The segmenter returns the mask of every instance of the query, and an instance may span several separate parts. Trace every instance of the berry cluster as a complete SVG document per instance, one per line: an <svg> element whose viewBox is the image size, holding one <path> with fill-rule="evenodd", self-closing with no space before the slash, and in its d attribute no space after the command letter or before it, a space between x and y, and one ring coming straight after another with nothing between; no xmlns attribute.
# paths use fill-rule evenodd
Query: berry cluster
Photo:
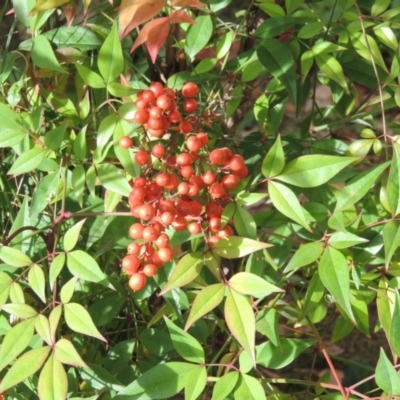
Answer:
<svg viewBox="0 0 400 400"><path fill-rule="evenodd" d="M248 171L242 156L235 154L227 147L210 150L208 145L209 135L201 130L202 117L196 114L198 103L195 98L199 91L197 85L191 82L186 83L179 94L157 82L153 82L148 89L139 93L136 102L137 110L133 120L144 128L140 143L135 149L134 161L142 167L142 175L131 182L132 190L128 198L132 215L140 222L136 222L129 228L129 235L134 241L127 247L127 254L122 261L122 269L130 276L129 285L135 292L145 287L147 277L153 277L164 263L171 261L174 256L169 237L164 231L171 226L176 231L188 230L192 235L203 234L208 245L212 246L222 237L227 237L233 235L233 230L229 223L221 227L221 217L225 206L231 199L230 191L236 188L240 181L247 176ZM124 148L134 147L133 139L125 135L118 144Z"/></svg>

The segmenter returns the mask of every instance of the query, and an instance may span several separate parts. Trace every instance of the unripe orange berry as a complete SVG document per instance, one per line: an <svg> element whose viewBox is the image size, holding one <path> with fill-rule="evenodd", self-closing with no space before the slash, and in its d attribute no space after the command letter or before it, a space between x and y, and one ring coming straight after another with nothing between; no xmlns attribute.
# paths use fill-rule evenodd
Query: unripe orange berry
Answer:
<svg viewBox="0 0 400 400"><path fill-rule="evenodd" d="M157 273L157 266L154 264L148 264L143 267L143 274L148 277L152 277L156 275Z"/></svg>
<svg viewBox="0 0 400 400"><path fill-rule="evenodd" d="M163 262L168 262L172 260L173 258L173 252L171 248L167 247L168 248L163 248L159 250L157 254L158 254L159 259Z"/></svg>

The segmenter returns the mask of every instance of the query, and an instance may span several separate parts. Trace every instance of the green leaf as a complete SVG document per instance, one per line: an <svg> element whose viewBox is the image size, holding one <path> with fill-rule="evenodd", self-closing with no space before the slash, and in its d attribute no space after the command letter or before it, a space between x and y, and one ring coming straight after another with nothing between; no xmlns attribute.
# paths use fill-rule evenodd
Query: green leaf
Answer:
<svg viewBox="0 0 400 400"><path fill-rule="evenodd" d="M255 35L256 37L265 38L272 38L277 36L281 34L298 23L306 22L301 19L289 16L276 16L273 18L269 18L264 21L256 30Z"/></svg>
<svg viewBox="0 0 400 400"><path fill-rule="evenodd" d="M118 34L117 24L115 20L109 34L100 49L98 56L98 67L100 72L106 83L109 83L115 80L123 72L124 68L124 60L121 43Z"/></svg>
<svg viewBox="0 0 400 400"><path fill-rule="evenodd" d="M261 242L251 239L234 236L231 236L226 238L221 238L212 248L212 252L217 255L224 258L231 259L240 258L257 251L266 248L274 246L267 243Z"/></svg>
<svg viewBox="0 0 400 400"><path fill-rule="evenodd" d="M274 308L265 309L261 310L257 315L256 320L256 330L261 333L265 335L275 346L278 346L280 341L279 336L278 325L279 315Z"/></svg>
<svg viewBox="0 0 400 400"><path fill-rule="evenodd" d="M284 270L284 273L288 273L288 272L296 270L302 267L310 264L318 259L322 253L325 245L321 242L310 242L312 243L301 244L290 260L288 264Z"/></svg>
<svg viewBox="0 0 400 400"><path fill-rule="evenodd" d="M92 256L85 252L81 250L75 250L67 253L67 264L68 268L73 275L78 275L82 279L88 281L97 283L101 282L104 283L108 283L106 275L102 272L97 262Z"/></svg>
<svg viewBox="0 0 400 400"><path fill-rule="evenodd" d="M194 369L190 372L190 376L186 385L185 386L185 400L194 400L198 399L200 395L204 392L204 389L207 383L207 371L205 365L198 365L196 369Z"/></svg>
<svg viewBox="0 0 400 400"><path fill-rule="evenodd" d="M28 281L31 288L43 302L44 303L46 302L45 291L45 284L46 286L44 271L43 273L43 268L37 264L33 264L29 270L28 277Z"/></svg>
<svg viewBox="0 0 400 400"><path fill-rule="evenodd" d="M47 151L48 150L38 147L29 150L21 154L15 162L7 173L9 175L17 175L25 173L37 168L39 164L43 161L46 155Z"/></svg>
<svg viewBox="0 0 400 400"><path fill-rule="evenodd" d="M335 297L339 304L350 318L354 322L356 322L351 308L350 299L350 289L349 268L348 263L344 255L339 251L331 247L327 247L322 255L319 264L319 273L321 281L331 294Z"/></svg>
<svg viewBox="0 0 400 400"><path fill-rule="evenodd" d="M234 226L239 236L246 237L253 239L257 239L257 227L253 217L247 210L243 208L238 205L236 205L234 214L233 218Z"/></svg>
<svg viewBox="0 0 400 400"><path fill-rule="evenodd" d="M173 271L168 281L159 295L162 295L171 290L178 288L187 284L193 281L199 274L203 266L204 262L203 252L195 252L187 254L181 259L179 261Z"/></svg>
<svg viewBox="0 0 400 400"><path fill-rule="evenodd" d="M25 138L26 134L25 132L12 130L2 130L0 127L0 148L12 147L12 146L16 145L22 141Z"/></svg>
<svg viewBox="0 0 400 400"><path fill-rule="evenodd" d="M394 353L398 356L400 356L400 338L399 334L400 330L400 297L398 292L396 290L395 299L395 304L391 322L390 326L389 337L389 342Z"/></svg>
<svg viewBox="0 0 400 400"><path fill-rule="evenodd" d="M63 124L53 129L48 131L45 136L44 141L45 145L50 149L54 151L58 151L64 138L67 127L67 124Z"/></svg>
<svg viewBox="0 0 400 400"><path fill-rule="evenodd" d="M56 280L63 268L65 263L66 255L65 253L60 253L55 257L51 263L49 273L49 279L50 289L53 290L53 287Z"/></svg>
<svg viewBox="0 0 400 400"><path fill-rule="evenodd" d="M310 155L302 156L288 163L282 172L282 173L275 177L283 182L300 187L317 187L327 182L336 175L344 168L358 159L354 157L348 157L332 156L319 154L317 155Z"/></svg>
<svg viewBox="0 0 400 400"><path fill-rule="evenodd" d="M381 347L379 359L376 367L375 374L375 380L379 388L386 392L390 395L400 395L400 377L397 371L387 357L383 349Z"/></svg>
<svg viewBox="0 0 400 400"><path fill-rule="evenodd" d="M257 363L269 369L279 369L288 365L298 357L305 350L316 343L316 340L312 339L294 339L280 338L280 346L276 346L269 342L257 346Z"/></svg>
<svg viewBox="0 0 400 400"><path fill-rule="evenodd" d="M242 373L238 384L235 389L234 396L235 400L250 399L254 399L261 400L266 399L265 391L264 391L263 387L259 381L255 378L249 375Z"/></svg>
<svg viewBox="0 0 400 400"><path fill-rule="evenodd" d="M63 364L71 365L75 367L79 367L88 368L86 364L82 359L73 345L69 340L62 338L55 344L54 349L54 358Z"/></svg>
<svg viewBox="0 0 400 400"><path fill-rule="evenodd" d="M393 146L393 156L389 174L387 184L387 191L388 201L393 217L400 213L400 156L399 149L395 146Z"/></svg>
<svg viewBox="0 0 400 400"><path fill-rule="evenodd" d="M52 344L55 343L55 338L59 323L62 312L62 305L59 304L52 310L49 316L49 324Z"/></svg>
<svg viewBox="0 0 400 400"><path fill-rule="evenodd" d="M18 384L37 372L42 366L45 362L48 355L51 349L49 346L45 346L31 350L27 352L17 359L17 360L9 370L5 376L0 384L0 393Z"/></svg>
<svg viewBox="0 0 400 400"><path fill-rule="evenodd" d="M397 221L391 221L384 224L383 231L383 237L385 257L385 261L386 269L389 269L389 264L393 256L400 245L400 223Z"/></svg>
<svg viewBox="0 0 400 400"><path fill-rule="evenodd" d="M228 101L227 100L226 105L225 118L227 119L231 117L237 109L242 101L243 99L243 92L242 85L238 84L233 90Z"/></svg>
<svg viewBox="0 0 400 400"><path fill-rule="evenodd" d="M62 400L66 399L67 394L68 390L68 384L67 375L61 363L57 360L55 358L52 353L43 368L40 374L38 384L38 392L40 400Z"/></svg>
<svg viewBox="0 0 400 400"><path fill-rule="evenodd" d="M227 400L228 396L234 389L239 378L239 374L237 371L233 371L226 374L219 378L213 389L212 400Z"/></svg>
<svg viewBox="0 0 400 400"><path fill-rule="evenodd" d="M42 35L39 35L34 38L33 45L31 55L33 61L36 66L40 68L47 68L55 71L61 73L65 73L67 72L59 63L54 53L50 43L46 37Z"/></svg>
<svg viewBox="0 0 400 400"><path fill-rule="evenodd" d="M374 62L379 66L385 71L387 72L387 68L378 45L375 40L372 36L366 34L365 36L363 32L350 32L350 38L352 43L355 49L358 54L369 62L371 62L371 58L373 58Z"/></svg>
<svg viewBox="0 0 400 400"><path fill-rule="evenodd" d="M45 11L50 9L59 7L64 4L69 0L37 0L36 4L34 6L31 11L32 14L37 12L40 11Z"/></svg>
<svg viewBox="0 0 400 400"><path fill-rule="evenodd" d="M21 122L20 115L14 112L10 107L3 103L0 103L0 110L1 128L2 130L7 129L8 131L8 129L12 131L14 135L17 134L14 131L18 132L23 130L23 127ZM5 135L2 131L1 136Z"/></svg>
<svg viewBox="0 0 400 400"><path fill-rule="evenodd" d="M389 283L388 278L382 277L379 282L379 289L377 292L377 300L376 302L379 320L387 337L389 338L390 332L390 328L392 319L391 306L395 303L395 299L391 297L391 292L389 288Z"/></svg>
<svg viewBox="0 0 400 400"><path fill-rule="evenodd" d="M128 197L131 190L132 190L126 178L121 169L112 164L99 164L96 168L99 179L101 183L106 189L111 191L122 195Z"/></svg>
<svg viewBox="0 0 400 400"><path fill-rule="evenodd" d="M31 318L37 315L37 311L32 307L26 304L16 303L9 303L11 304L6 304L2 306L1 305L1 309L12 315L14 315L20 318L27 319L27 318Z"/></svg>
<svg viewBox="0 0 400 400"><path fill-rule="evenodd" d="M205 356L204 351L201 345L194 337L183 330L177 326L164 315L164 319L169 331L172 342L176 350L181 357L188 361L195 363L201 364L205 362Z"/></svg>
<svg viewBox="0 0 400 400"><path fill-rule="evenodd" d="M285 159L282 145L280 136L279 134L274 144L268 152L263 161L262 166L262 173L266 178L270 178L276 176L280 174L284 168L285 164Z"/></svg>
<svg viewBox="0 0 400 400"><path fill-rule="evenodd" d="M210 285L202 289L198 294L193 302L191 310L185 326L185 332L196 321L208 313L216 307L221 303L224 297L225 291L225 285L222 283L218 283L216 284Z"/></svg>
<svg viewBox="0 0 400 400"><path fill-rule="evenodd" d="M91 387L100 391L107 389L115 391L120 391L125 387L119 381L106 370L99 365L92 363L88 363L88 368L82 369L79 371L81 376L83 380L87 381Z"/></svg>
<svg viewBox="0 0 400 400"><path fill-rule="evenodd" d="M364 197L367 192L371 189L374 184L376 180L383 172L388 166L391 162L385 162L387 163L380 164L366 170L358 174L347 182L345 187L341 190L338 196L335 211L339 211L344 210L348 208Z"/></svg>
<svg viewBox="0 0 400 400"><path fill-rule="evenodd" d="M274 39L266 39L262 41L261 45L257 47L257 54L259 59L265 68L278 80L283 84L291 97L295 105L297 101L297 86L296 82L297 80L295 68L295 64L290 47L286 44Z"/></svg>
<svg viewBox="0 0 400 400"><path fill-rule="evenodd" d="M76 284L79 279L79 275L72 277L68 282L63 285L60 291L60 299L63 304L69 303L73 296L75 289Z"/></svg>
<svg viewBox="0 0 400 400"><path fill-rule="evenodd" d="M15 248L13 248L6 246L0 245L0 259L5 263L13 267L19 268L21 267L25 267L30 265L33 263L31 259L21 251Z"/></svg>
<svg viewBox="0 0 400 400"><path fill-rule="evenodd" d="M198 369L198 365L189 363L179 362L169 362L164 364L160 364L148 370L136 380L121 391L114 398L115 400L140 399L145 400L170 398L181 391L188 382L188 378L191 378L191 373L193 369Z"/></svg>
<svg viewBox="0 0 400 400"><path fill-rule="evenodd" d="M63 243L64 249L66 252L70 252L75 246L78 241L80 232L83 225L86 222L86 218L75 224L75 225L68 229L63 238Z"/></svg>
<svg viewBox="0 0 400 400"><path fill-rule="evenodd" d="M100 75L85 66L79 64L75 64L77 70L79 75L85 83L86 83L91 87L97 89L105 88L106 84Z"/></svg>
<svg viewBox="0 0 400 400"><path fill-rule="evenodd" d="M83 206L83 196L85 188L85 182L86 178L85 171L84 167L81 165L77 165L72 172L71 181L73 192L75 197L79 203L82 208Z"/></svg>
<svg viewBox="0 0 400 400"><path fill-rule="evenodd" d="M36 187L31 204L29 212L31 217L34 218L40 213L49 205L51 201L56 195L62 183L60 179L58 171L45 176Z"/></svg>
<svg viewBox="0 0 400 400"><path fill-rule="evenodd" d="M262 298L271 294L275 292L285 292L285 290L275 286L270 283L264 279L254 274L247 272L240 272L235 274L230 278L229 283L229 287L242 294L251 295L258 298Z"/></svg>
<svg viewBox="0 0 400 400"><path fill-rule="evenodd" d="M6 335L3 339L2 345L0 349L0 371L17 357L29 344L33 336L34 332L35 318L31 318L21 322L14 326Z"/></svg>
<svg viewBox="0 0 400 400"><path fill-rule="evenodd" d="M38 334L48 345L52 345L53 343L50 329L49 320L42 314L38 314L36 317L35 325L35 329Z"/></svg>
<svg viewBox="0 0 400 400"><path fill-rule="evenodd" d="M249 354L254 366L255 362L255 319L253 310L247 298L233 290L228 289L224 310L225 320L230 331L235 338L246 351Z"/></svg>
<svg viewBox="0 0 400 400"><path fill-rule="evenodd" d="M270 181L268 183L268 190L271 200L273 204L277 209L279 211L287 217L291 219L299 224L309 231L312 231L305 218L304 212L295 194L292 190L278 182Z"/></svg>
<svg viewBox="0 0 400 400"><path fill-rule="evenodd" d="M342 249L346 248L351 247L357 244L364 243L368 242L368 240L348 232L338 231L337 231L330 236L328 243L333 247L337 249Z"/></svg>
<svg viewBox="0 0 400 400"><path fill-rule="evenodd" d="M81 305L77 303L69 303L64 305L65 320L67 324L70 329L76 332L95 337L105 342L107 342L105 338L99 332L93 322L87 310Z"/></svg>
<svg viewBox="0 0 400 400"><path fill-rule="evenodd" d="M211 15L203 15L196 18L196 24L190 25L188 29L186 34L185 47L185 52L191 59L197 54L206 46L213 34L213 21Z"/></svg>
<svg viewBox="0 0 400 400"><path fill-rule="evenodd" d="M318 66L323 73L330 79L336 82L348 92L348 88L347 83L341 64L337 61L335 57L325 53L315 54L315 60Z"/></svg>

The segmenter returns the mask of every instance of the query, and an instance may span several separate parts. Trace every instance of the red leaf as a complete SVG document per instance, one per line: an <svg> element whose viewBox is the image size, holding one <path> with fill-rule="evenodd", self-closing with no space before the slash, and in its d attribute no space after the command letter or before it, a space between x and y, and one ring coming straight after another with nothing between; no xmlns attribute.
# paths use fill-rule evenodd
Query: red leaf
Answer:
<svg viewBox="0 0 400 400"><path fill-rule="evenodd" d="M76 11L77 7L76 4L72 4L70 3L63 6L64 12L67 22L68 27L71 27L74 19L76 15Z"/></svg>
<svg viewBox="0 0 400 400"><path fill-rule="evenodd" d="M124 37L136 27L152 18L159 13L166 4L166 0L122 0L119 12L119 36Z"/></svg>
<svg viewBox="0 0 400 400"><path fill-rule="evenodd" d="M148 36L151 30L163 24L170 19L167 17L162 17L164 18L159 18L152 21L146 24L141 30L130 51L131 52L132 52L139 46L148 40Z"/></svg>
<svg viewBox="0 0 400 400"><path fill-rule="evenodd" d="M184 10L180 10L172 13L169 17L170 23L189 23L194 24L197 22L191 18Z"/></svg>
<svg viewBox="0 0 400 400"><path fill-rule="evenodd" d="M199 8L204 8L205 6L206 5L200 2L202 1L196 0L173 0L171 4L174 7L180 7Z"/></svg>
<svg viewBox="0 0 400 400"><path fill-rule="evenodd" d="M147 46L152 62L155 63L159 51L166 39L170 30L170 25L169 21L165 21L164 23L160 25L155 28L151 29L148 35Z"/></svg>

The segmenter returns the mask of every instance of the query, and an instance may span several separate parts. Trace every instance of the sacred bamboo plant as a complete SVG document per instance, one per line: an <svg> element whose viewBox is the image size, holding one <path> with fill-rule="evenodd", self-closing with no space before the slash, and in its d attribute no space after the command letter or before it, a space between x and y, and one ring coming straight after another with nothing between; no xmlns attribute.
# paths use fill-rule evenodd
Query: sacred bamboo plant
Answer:
<svg viewBox="0 0 400 400"><path fill-rule="evenodd" d="M400 5L391 1L299 0L238 2L230 0L5 0L0 11L0 190L0 399L163 399L172 398L284 400L289 399L379 399L400 397L400 293L400 140L397 110L400 105L399 56Z"/></svg>

